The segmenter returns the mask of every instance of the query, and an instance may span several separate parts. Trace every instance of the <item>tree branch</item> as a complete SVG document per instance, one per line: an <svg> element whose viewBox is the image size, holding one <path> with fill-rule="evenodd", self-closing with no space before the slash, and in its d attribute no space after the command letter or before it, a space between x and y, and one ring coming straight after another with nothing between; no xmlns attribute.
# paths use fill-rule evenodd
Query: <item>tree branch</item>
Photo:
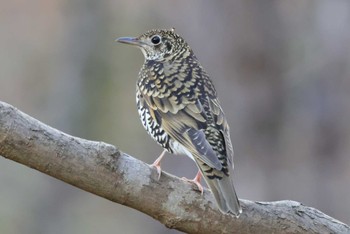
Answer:
<svg viewBox="0 0 350 234"><path fill-rule="evenodd" d="M241 200L243 212L239 219L226 215L221 214L216 207L211 193L206 189L203 196L192 188L190 184L172 175L163 172L159 182L155 170L144 163L120 151L117 147L101 142L90 141L71 136L46 125L22 112L8 104L0 102L0 155L8 159L18 162L77 187L112 201L138 210L158 220L167 227L190 233L306 233L350 233L350 227L332 218L313 208L307 207L297 202L291 201L265 202L256 202Z"/></svg>

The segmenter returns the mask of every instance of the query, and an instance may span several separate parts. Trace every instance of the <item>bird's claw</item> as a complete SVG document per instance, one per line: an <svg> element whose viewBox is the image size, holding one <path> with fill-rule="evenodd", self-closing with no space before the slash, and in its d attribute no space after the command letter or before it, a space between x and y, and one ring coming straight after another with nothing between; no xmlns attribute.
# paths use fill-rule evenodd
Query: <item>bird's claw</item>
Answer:
<svg viewBox="0 0 350 234"><path fill-rule="evenodd" d="M202 185L200 184L200 180L199 182L196 178L191 180L192 179L190 179L183 177L181 179L187 182L194 184L201 193L202 196L204 192L204 189Z"/></svg>
<svg viewBox="0 0 350 234"><path fill-rule="evenodd" d="M159 180L161 175L161 161L164 156L166 152L166 150L163 150L163 152L161 154L150 166L152 166L156 168L158 175L157 180Z"/></svg>
<svg viewBox="0 0 350 234"><path fill-rule="evenodd" d="M157 180L159 180L161 175L162 169L161 171L161 167L159 163L157 164L158 163L154 163L149 166L151 166L156 168L158 176L157 175Z"/></svg>

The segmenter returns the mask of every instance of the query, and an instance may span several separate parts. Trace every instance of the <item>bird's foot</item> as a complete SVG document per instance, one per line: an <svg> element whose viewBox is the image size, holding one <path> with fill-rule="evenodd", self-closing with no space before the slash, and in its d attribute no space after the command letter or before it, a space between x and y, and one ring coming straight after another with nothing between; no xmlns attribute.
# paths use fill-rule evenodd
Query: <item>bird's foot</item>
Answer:
<svg viewBox="0 0 350 234"><path fill-rule="evenodd" d="M204 191L203 187L200 182L201 180L202 175L200 171L198 171L198 172L194 179L191 179L193 180L183 177L182 178L183 180L188 182L191 183L195 184L200 192L201 192L201 194L202 196Z"/></svg>
<svg viewBox="0 0 350 234"><path fill-rule="evenodd" d="M157 175L157 180L159 180L161 175L161 170L162 172L161 168L160 163L154 163L149 166L151 166L155 167L157 171L158 177Z"/></svg>
<svg viewBox="0 0 350 234"><path fill-rule="evenodd" d="M161 154L150 166L155 167L157 171L158 176L157 179L158 181L160 178L162 169L161 171L161 161L164 156L166 152L166 150L164 150Z"/></svg>

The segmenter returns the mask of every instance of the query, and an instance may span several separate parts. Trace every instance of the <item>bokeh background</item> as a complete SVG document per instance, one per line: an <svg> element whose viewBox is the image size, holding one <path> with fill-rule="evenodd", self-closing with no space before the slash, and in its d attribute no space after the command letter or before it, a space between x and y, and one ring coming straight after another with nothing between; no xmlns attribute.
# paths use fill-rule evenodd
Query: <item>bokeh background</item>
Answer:
<svg viewBox="0 0 350 234"><path fill-rule="evenodd" d="M214 81L231 129L232 140L235 148L236 188L240 197L246 199L268 201L292 199L316 208L346 223L350 223L350 17L350 1L291 1L147 1L32 0L2 1L0 3L0 100L7 102L38 119L67 133L87 139L103 141L116 145L126 152L150 163L160 154L161 148L153 142L141 126L135 106L135 85L138 72L143 62L141 51L114 42L115 38L121 36L136 36L152 28L175 28L188 42ZM85 192L26 167L0 157L0 233L8 234L113 233L179 233L167 229L156 221L136 211ZM194 177L196 166L188 158L168 156L163 163L163 169L178 176Z"/></svg>

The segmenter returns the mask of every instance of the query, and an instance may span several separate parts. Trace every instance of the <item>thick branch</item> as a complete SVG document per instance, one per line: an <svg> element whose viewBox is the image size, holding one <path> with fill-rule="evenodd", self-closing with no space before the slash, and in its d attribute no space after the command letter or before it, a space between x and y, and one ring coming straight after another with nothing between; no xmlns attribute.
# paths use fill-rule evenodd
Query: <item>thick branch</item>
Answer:
<svg viewBox="0 0 350 234"><path fill-rule="evenodd" d="M90 141L71 136L46 125L5 103L0 102L0 155L8 159L18 162L82 189L115 202L138 210L158 220L168 227L191 233L306 233L350 233L350 227L332 218L313 208L307 207L297 202L291 201L265 202L256 202L241 200L243 208L243 214L237 219L228 215L224 215L219 212L209 191L205 191L202 197L199 192L192 189L191 185L176 177L163 172L158 182L156 171L144 163L120 151L114 146L101 142Z"/></svg>

